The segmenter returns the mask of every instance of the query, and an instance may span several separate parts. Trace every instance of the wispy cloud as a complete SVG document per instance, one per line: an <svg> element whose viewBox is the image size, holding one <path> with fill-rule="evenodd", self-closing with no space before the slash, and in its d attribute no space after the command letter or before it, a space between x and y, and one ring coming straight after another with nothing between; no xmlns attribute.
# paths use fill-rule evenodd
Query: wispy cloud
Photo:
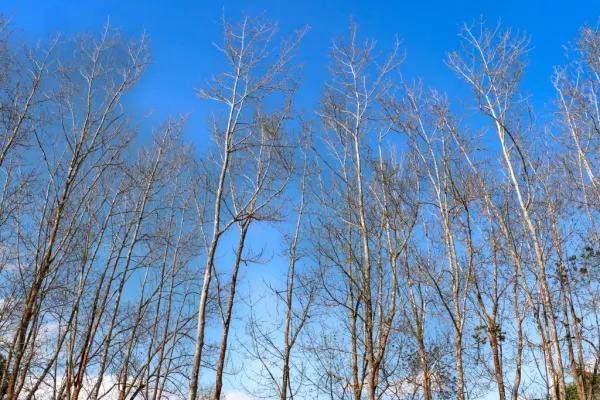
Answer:
<svg viewBox="0 0 600 400"><path fill-rule="evenodd" d="M226 399L229 400L253 400L254 398L243 392L234 390L228 390L230 391L225 391Z"/></svg>

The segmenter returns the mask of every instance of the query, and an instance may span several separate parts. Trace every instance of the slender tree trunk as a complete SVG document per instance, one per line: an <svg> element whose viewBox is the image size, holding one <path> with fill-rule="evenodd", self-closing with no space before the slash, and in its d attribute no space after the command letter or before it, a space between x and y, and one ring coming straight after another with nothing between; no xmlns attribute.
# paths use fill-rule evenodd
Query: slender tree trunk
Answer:
<svg viewBox="0 0 600 400"><path fill-rule="evenodd" d="M247 233L251 223L252 219L248 219L241 223L240 230L240 235L231 279L227 307L223 324L223 329L216 371L216 379L214 393L214 400L221 400L221 396L223 380L223 375L227 352L228 338L234 301L236 292L237 283L239 268L242 261L242 257Z"/></svg>
<svg viewBox="0 0 600 400"><path fill-rule="evenodd" d="M201 360L203 351L206 320L206 308L208 300L214 260L218 245L221 233L221 209L224 190L224 185L227 174L229 170L231 138L235 124L234 119L235 106L237 101L237 87L240 71L238 67L238 75L235 80L233 88L233 94L227 122L225 141L224 146L223 161L217 185L217 189L214 201L213 228L210 246L208 251L200 300L198 308L198 323L195 344L195 349L190 380L189 396L189 400L197 400Z"/></svg>

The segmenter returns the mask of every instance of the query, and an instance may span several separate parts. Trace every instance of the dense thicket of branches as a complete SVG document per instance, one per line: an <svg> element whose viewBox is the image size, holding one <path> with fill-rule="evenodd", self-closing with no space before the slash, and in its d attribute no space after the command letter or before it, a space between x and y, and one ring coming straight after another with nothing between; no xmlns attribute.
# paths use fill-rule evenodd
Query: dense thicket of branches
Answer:
<svg viewBox="0 0 600 400"><path fill-rule="evenodd" d="M313 112L297 116L293 101L300 82L301 64L296 54L307 28L282 38L276 25L261 17L234 24L223 20L223 42L215 47L226 66L197 91L200 98L213 102L214 117L207 126L211 139L198 155L183 138L205 138L199 131L184 134L186 117L170 119L150 133L124 101L150 64L147 38L125 39L109 26L96 36L55 37L32 46L19 42L8 19L0 19L0 399L222 399L229 383L245 390L251 398L306 399L414 399L537 398L593 400L600 395L600 31L585 25L549 81L557 90L544 109L535 111L523 89L530 38L484 22L461 27L462 48L448 54L446 63L464 83L465 97L455 100L419 81L408 82L400 75L404 56L398 41L387 54L377 51L373 40L361 41L353 23L347 36L332 41L328 78ZM241 283L250 265L268 264L276 268L251 267L264 276L264 286L248 289Z"/></svg>

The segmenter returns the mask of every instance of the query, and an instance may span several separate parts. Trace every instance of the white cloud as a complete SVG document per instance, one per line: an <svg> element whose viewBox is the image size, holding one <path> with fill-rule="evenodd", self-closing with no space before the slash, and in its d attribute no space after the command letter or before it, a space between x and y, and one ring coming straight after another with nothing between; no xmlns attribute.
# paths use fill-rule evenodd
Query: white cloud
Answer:
<svg viewBox="0 0 600 400"><path fill-rule="evenodd" d="M243 392L234 390L228 390L230 391L225 391L226 400L253 400L253 398Z"/></svg>

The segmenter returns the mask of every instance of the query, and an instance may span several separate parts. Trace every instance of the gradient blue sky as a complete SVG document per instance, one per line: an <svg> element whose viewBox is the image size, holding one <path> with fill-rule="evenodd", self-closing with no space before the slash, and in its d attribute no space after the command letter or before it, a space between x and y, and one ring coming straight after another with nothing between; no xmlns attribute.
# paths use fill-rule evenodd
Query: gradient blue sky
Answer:
<svg viewBox="0 0 600 400"><path fill-rule="evenodd" d="M409 79L423 77L426 84L456 96L463 86L443 63L445 52L458 48L458 25L465 21L474 21L482 15L493 24L500 18L507 25L531 33L534 49L531 54L527 86L534 94L533 101L541 106L553 94L548 80L553 66L564 61L562 46L576 36L579 27L585 22L596 24L600 13L600 0L546 1L508 0L504 1L458 0L400 1L332 0L279 1L199 0L194 1L120 0L91 1L87 0L1 0L0 10L14 17L14 26L24 29L27 38L42 38L59 31L72 34L82 31L98 32L109 17L112 25L121 27L126 35L138 35L144 28L150 35L154 64L136 91L135 102L138 113L154 110L154 121L162 120L170 113L192 112L194 116L189 127L189 134L200 146L207 137L203 122L207 117L211 104L196 99L194 90L211 74L219 71L221 60L210 43L219 40L219 19L222 12L234 19L246 14L254 15L266 11L269 17L279 21L283 32L290 32L307 24L312 28L302 45L300 59L306 62L304 86L298 97L298 104L307 109L313 108L317 101L325 76L325 66L331 38L346 33L350 15L359 25L359 35L375 37L382 50L387 50L398 33L409 56L403 68L403 75Z"/></svg>
<svg viewBox="0 0 600 400"><path fill-rule="evenodd" d="M549 80L553 66L565 62L563 46L575 37L580 26L586 22L596 25L600 14L600 0L543 1L509 0L502 1L464 0L454 1L434 0L424 1L310 0L301 1L279 0L250 1L228 0L197 1L117 0L90 1L86 0L0 0L0 11L13 16L14 26L23 30L23 37L30 39L46 38L59 30L70 36L82 31L98 33L110 17L111 25L121 27L125 35L135 36L145 29L150 35L154 63L128 103L140 115L154 109L150 124L157 124L171 114L190 112L194 114L187 127L187 136L202 148L209 136L205 122L213 105L195 98L195 90L207 77L220 71L223 61L211 44L220 40L219 19L223 12L232 19L238 19L245 14L254 15L266 11L268 17L279 21L283 33L289 33L308 24L312 28L302 44L299 59L305 62L304 83L296 102L300 106L311 111L317 104L325 76L331 37L347 34L349 19L352 15L359 26L359 36L376 38L381 51L388 51L397 34L402 40L408 57L402 70L403 76L410 80L422 77L425 84L449 93L451 97L460 96L466 88L444 64L445 52L459 48L458 25L476 20L483 15L492 25L500 19L507 25L532 35L532 49L525 87L532 93L532 101L538 110L555 96ZM248 282L258 284L268 273L258 267L248 275ZM228 383L229 391L237 387L234 383Z"/></svg>

